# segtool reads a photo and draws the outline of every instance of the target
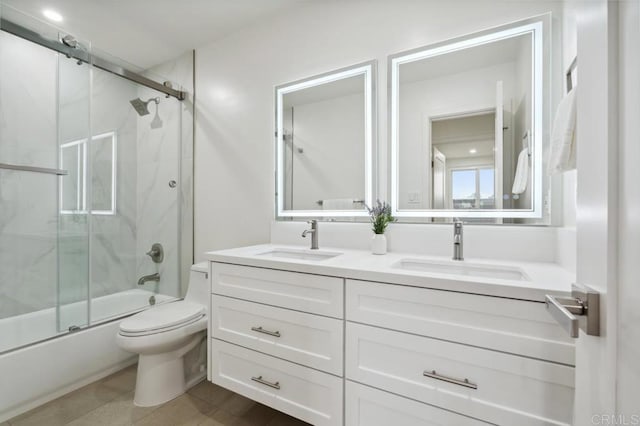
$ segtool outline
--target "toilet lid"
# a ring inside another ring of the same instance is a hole
[[[205,311],[204,307],[198,304],[184,301],[178,301],[157,306],[146,310],[121,321],[120,330],[126,333],[138,333],[151,332],[168,328],[173,328],[181,324],[190,322],[204,315]]]

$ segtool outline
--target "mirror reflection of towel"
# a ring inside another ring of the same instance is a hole
[[[547,172],[550,175],[574,169],[576,168],[576,140],[575,136],[576,124],[576,93],[577,87],[574,87],[563,99],[559,104],[555,118],[553,127]]]
[[[518,157],[517,165],[512,190],[512,194],[522,194],[526,190],[527,186],[528,179],[529,173],[529,148],[524,148],[521,152]]]
[[[323,210],[351,210],[354,208],[353,204],[353,199],[349,198],[349,199],[344,198],[342,199],[327,199],[323,200],[322,206]]]

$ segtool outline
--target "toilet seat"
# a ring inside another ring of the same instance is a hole
[[[205,308],[201,305],[189,302],[181,301],[177,302],[172,302],[149,309],[132,316],[121,322],[120,329],[120,335],[130,337],[143,336],[160,333],[180,328],[198,321],[206,315]]]

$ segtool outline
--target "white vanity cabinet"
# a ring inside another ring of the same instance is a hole
[[[352,278],[345,270],[317,269],[320,273],[297,272],[261,266],[211,262],[211,279],[209,380],[224,387],[315,425],[373,426],[482,425],[570,425],[572,420],[574,384],[574,345],[545,311],[544,303],[393,283],[370,281]]]
[[[214,383],[315,425],[337,426],[343,424],[343,404],[344,278],[339,278],[220,263],[211,263],[211,278],[209,378]]]
[[[491,423],[503,425],[522,425],[571,424],[574,387],[574,346],[547,314],[543,303],[364,281],[346,280],[346,302],[345,375],[347,380],[363,384]],[[347,389],[347,399],[354,398]]]
[[[490,424],[478,420],[399,396],[367,386],[347,380],[345,398],[345,425],[356,426],[477,426]]]

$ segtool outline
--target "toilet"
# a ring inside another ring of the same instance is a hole
[[[117,340],[119,346],[126,351],[139,354],[134,402],[136,406],[146,407],[158,405],[177,397],[202,379],[206,373],[206,342],[208,287],[208,263],[199,263],[191,267],[188,288],[184,300],[167,303],[150,308],[126,319],[121,322]]]

